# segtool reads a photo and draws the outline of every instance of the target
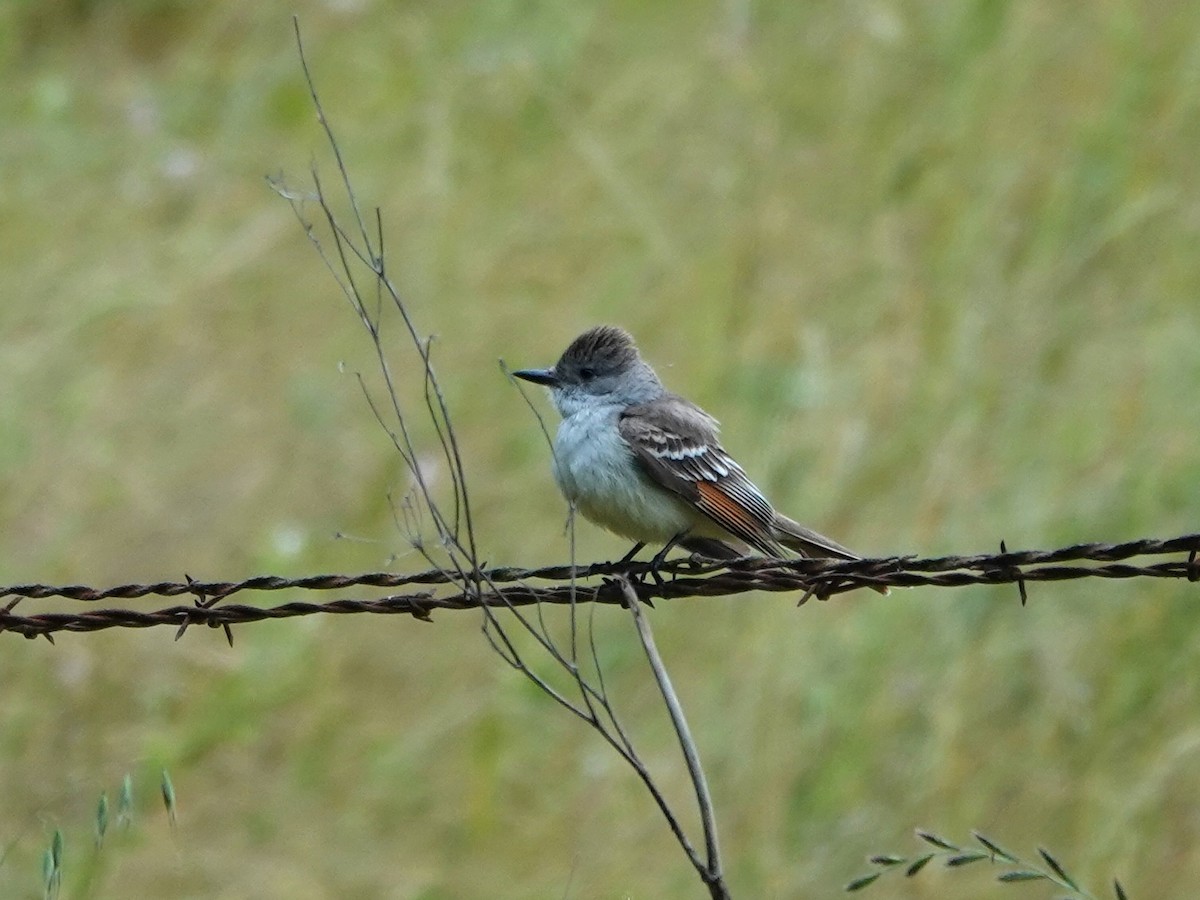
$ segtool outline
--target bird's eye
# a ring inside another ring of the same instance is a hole
[[[579,377],[585,381],[590,381],[595,377],[596,373],[594,369],[590,367],[584,367],[579,370]]]

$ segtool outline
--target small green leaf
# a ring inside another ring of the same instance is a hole
[[[916,859],[906,870],[906,877],[912,877],[919,873],[934,857],[935,854],[927,854]]]
[[[1114,879],[1114,889],[1117,900],[1128,900],[1127,896],[1119,880]]]
[[[960,848],[952,844],[934,833],[918,829],[916,832],[917,836],[928,843],[945,850],[954,851],[960,850]]]
[[[1038,852],[1053,871],[1067,886],[1076,891],[1079,891],[1078,885],[1074,881],[1066,872],[1056,859],[1044,848],[1038,848]]]
[[[1013,855],[1006,851],[977,830],[972,832],[975,839],[986,848],[998,859],[1004,862],[1011,863],[1015,863],[1016,859]]]
[[[907,862],[907,858],[891,854],[885,854],[881,855],[876,855],[869,858],[869,862],[876,865],[885,866],[895,866]]]
[[[101,793],[96,811],[95,826],[95,844],[98,849],[102,846],[107,829],[109,812],[107,795],[106,791]]]
[[[1048,880],[1046,875],[1041,872],[1030,870],[1016,870],[1004,873],[998,876],[999,881],[1008,883],[1013,882],[1020,882],[1040,880]]]
[[[866,887],[879,878],[881,873],[878,872],[867,875],[865,875],[855,879],[846,885],[845,892],[856,892]]]
[[[169,775],[166,769],[162,769],[160,787],[162,798],[168,814],[171,826],[174,827],[176,823],[176,806],[174,789]]]
[[[991,857],[987,854],[976,851],[968,851],[948,858],[944,864],[948,867],[957,867],[988,859]]]
[[[62,844],[61,832],[56,829],[55,836],[51,846],[43,852],[42,866],[44,889],[43,894],[44,900],[53,900],[58,897],[61,885],[61,874]]]
[[[118,823],[127,828],[131,820],[133,804],[133,792],[131,775],[127,773],[124,777],[122,784],[118,802]]]

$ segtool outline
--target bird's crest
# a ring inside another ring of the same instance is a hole
[[[635,341],[628,332],[616,326],[604,325],[589,329],[574,340],[562,355],[560,366],[598,365],[604,370],[618,370],[637,360],[639,356]]]

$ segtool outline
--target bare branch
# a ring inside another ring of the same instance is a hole
[[[682,750],[696,796],[705,842],[706,859],[703,865],[697,865],[698,870],[714,898],[728,898],[728,891],[724,883],[723,868],[720,856],[714,812],[711,797],[695,743],[686,721],[685,715],[660,654],[657,649],[649,623],[642,611],[637,595],[627,579],[621,578],[618,582],[633,618],[639,638],[666,706]],[[694,853],[690,853],[694,863],[697,863]]]

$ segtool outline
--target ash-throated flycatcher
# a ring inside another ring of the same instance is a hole
[[[740,466],[719,444],[717,421],[695,404],[666,390],[652,368],[641,357],[631,335],[617,327],[599,325],[576,338],[552,368],[516,371],[514,376],[548,387],[562,419],[554,443],[554,474],[563,494],[587,519],[637,543],[623,561],[628,561],[649,542],[665,544],[653,561],[657,566],[675,543],[710,557],[733,558],[752,550],[773,557],[784,557],[787,547],[803,556],[852,560],[860,558],[845,547],[776,512]]]

